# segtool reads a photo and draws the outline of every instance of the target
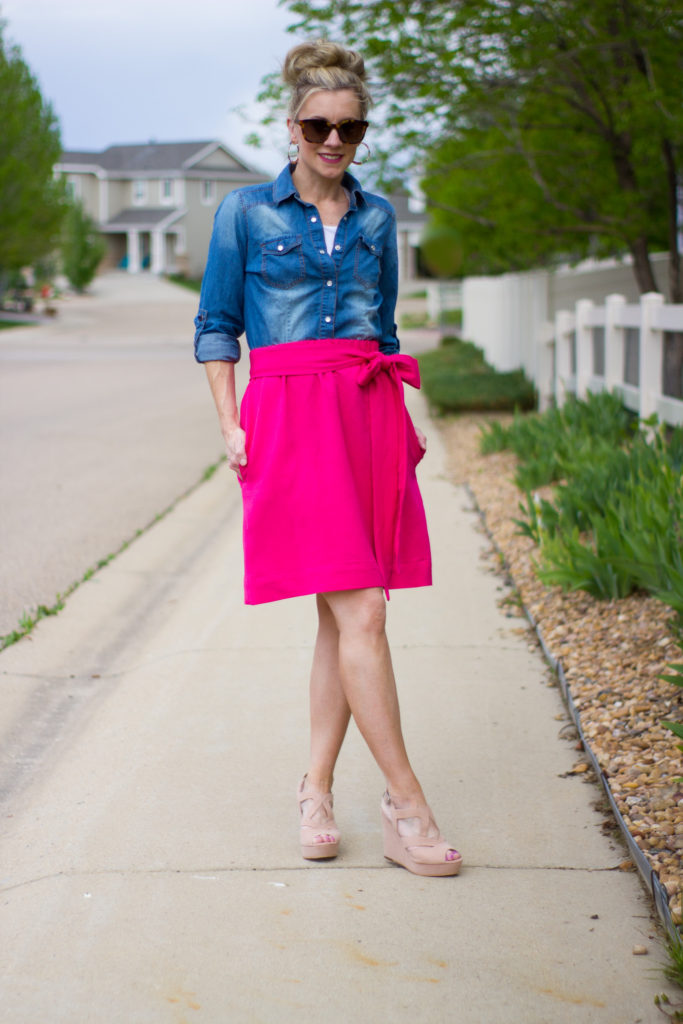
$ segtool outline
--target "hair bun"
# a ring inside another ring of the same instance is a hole
[[[366,83],[366,72],[363,58],[359,53],[327,39],[319,39],[298,44],[289,51],[285,57],[282,74],[284,80],[291,90],[289,117],[295,119],[309,96],[316,92],[326,91],[352,90],[359,100],[361,118],[365,118],[372,101]]]
[[[294,88],[318,69],[325,68],[337,68],[355,75],[361,82],[366,80],[364,61],[361,55],[355,51],[348,49],[324,38],[300,44],[292,48],[286,56],[283,68],[283,78],[286,84]]]

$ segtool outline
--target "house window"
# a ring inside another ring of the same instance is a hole
[[[138,179],[133,182],[133,201],[134,205],[140,205],[145,203],[147,198],[147,182],[143,179]]]
[[[173,184],[174,185],[173,179],[162,179],[160,186],[160,195],[162,204],[169,204],[173,202],[174,194]]]
[[[216,190],[215,187],[216,183],[212,180],[202,180],[201,187],[201,200],[203,204],[208,205],[214,203]]]
[[[68,200],[73,201],[81,198],[81,183],[79,179],[72,177],[66,179],[65,184],[65,190]]]

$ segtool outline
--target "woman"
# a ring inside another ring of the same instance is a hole
[[[390,589],[431,584],[429,541],[414,468],[426,449],[425,437],[414,429],[403,402],[402,378],[419,387],[415,360],[399,355],[394,320],[398,276],[395,215],[386,200],[365,191],[347,171],[364,136],[369,99],[362,57],[336,44],[320,40],[295,46],[286,57],[283,75],[292,92],[289,110],[290,163],[274,182],[238,189],[227,196],[217,211],[196,323],[195,355],[205,365],[225,441],[229,466],[241,480],[244,508],[245,600],[252,604],[315,592],[319,622],[310,683],[311,745],[309,769],[299,787],[301,853],[307,859],[334,858],[340,846],[331,793],[334,768],[352,714],[387,782],[381,805],[385,857],[420,875],[456,875],[462,858],[440,835],[406,753],[385,624],[385,599]],[[240,408],[236,400],[234,364],[241,354],[237,339],[245,330],[250,352],[250,382]]]

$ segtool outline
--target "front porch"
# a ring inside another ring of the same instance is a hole
[[[139,273],[147,269],[156,274],[178,273],[182,271],[183,258],[185,250],[184,227],[181,222],[185,214],[185,209],[173,209],[135,208],[122,211],[101,228],[108,246],[105,267],[124,269],[131,273]]]

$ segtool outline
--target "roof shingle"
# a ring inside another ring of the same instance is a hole
[[[246,171],[252,170],[221,143],[211,140],[204,141],[162,143],[150,142],[145,144],[113,145],[100,152],[90,151],[64,151],[60,160],[61,164],[81,164],[95,165],[107,171],[136,172],[176,172],[184,169],[185,165],[204,150],[212,146],[220,145],[238,165]]]

